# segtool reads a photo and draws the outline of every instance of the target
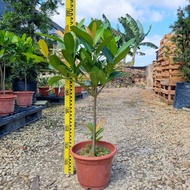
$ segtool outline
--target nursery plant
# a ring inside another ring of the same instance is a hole
[[[27,89],[27,81],[34,81],[36,80],[40,70],[40,64],[36,64],[33,60],[32,58],[28,58],[24,53],[34,53],[38,50],[38,46],[36,46],[33,42],[31,37],[27,37],[24,33],[21,37],[17,36],[16,37],[15,57],[15,59],[13,63],[11,65],[12,74],[12,78],[15,79],[24,80],[25,82],[25,92]]]
[[[124,73],[121,72],[119,66],[120,61],[129,53],[130,49],[130,45],[133,43],[134,39],[132,39],[125,43],[122,47],[118,48],[117,43],[118,37],[114,37],[111,32],[108,28],[108,25],[100,20],[92,20],[88,26],[84,26],[84,19],[76,26],[71,26],[70,30],[69,32],[68,27],[65,28],[65,32],[64,34],[59,31],[58,33],[60,37],[51,36],[42,34],[41,35],[52,39],[57,41],[58,45],[57,49],[53,54],[48,50],[48,46],[43,39],[39,40],[39,44],[41,51],[45,58],[32,55],[27,55],[34,58],[38,61],[45,61],[49,63],[57,72],[58,76],[55,76],[48,80],[51,85],[59,80],[64,79],[69,79],[83,87],[93,98],[93,121],[91,124],[87,124],[91,131],[92,136],[92,140],[88,142],[91,146],[91,156],[97,158],[96,148],[97,148],[100,142],[97,136],[97,127],[97,116],[96,112],[97,102],[97,98],[101,91],[103,90],[107,83],[117,77],[123,76]],[[97,185],[98,181],[103,181],[98,176],[95,181],[94,172],[92,175],[93,184],[83,184],[83,182],[80,182],[80,177],[78,177],[81,186],[91,188]],[[105,176],[107,176],[106,182],[104,182],[97,187],[104,187],[108,183],[110,175],[106,173]],[[108,150],[114,149],[113,156],[116,152],[116,148],[109,148],[114,146],[108,146]],[[88,173],[83,171],[81,175],[91,175]],[[81,172],[77,169],[77,175]],[[111,166],[111,162],[107,165]],[[105,158],[107,156],[100,156]],[[80,80],[82,76],[83,80]],[[112,171],[109,169],[110,173]],[[88,176],[87,178],[92,178]]]
[[[0,116],[3,116],[11,114],[14,112],[14,107],[16,96],[17,95],[10,94],[6,94],[5,87],[5,80],[7,80],[6,70],[9,66],[9,69],[11,64],[14,60],[15,58],[15,48],[16,46],[15,41],[16,37],[13,33],[6,31],[0,30],[0,66],[1,86],[3,87],[1,87],[3,94],[0,95]]]
[[[15,60],[15,56],[16,40],[16,35],[14,35],[14,33],[2,30],[0,30],[0,69],[1,81],[2,89],[5,93],[5,86],[6,72],[6,68],[11,66],[11,63]]]

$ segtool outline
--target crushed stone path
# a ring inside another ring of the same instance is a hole
[[[189,109],[182,109],[178,110],[162,102],[154,95],[150,89],[145,89],[133,87],[131,88],[107,88],[99,95],[98,102],[98,119],[107,118],[104,128],[103,140],[111,141],[117,146],[118,152],[113,161],[111,181],[105,190],[190,190],[190,113]],[[0,190],[78,190],[82,189],[78,183],[76,175],[64,175],[63,170],[63,140],[64,107],[60,105],[48,107],[44,110],[42,119],[36,122],[26,126],[0,139]],[[86,130],[82,123],[92,121],[92,98],[89,96],[84,99],[77,101],[75,105],[75,143],[88,138],[83,132]]]

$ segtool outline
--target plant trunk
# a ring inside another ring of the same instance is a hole
[[[25,74],[25,91],[27,91],[27,80],[26,71]]]
[[[97,96],[97,89],[95,86],[94,91],[94,105],[93,110],[94,124],[93,122],[94,126],[93,130],[92,143],[92,150],[93,156],[95,156],[96,150],[95,148],[96,144],[96,110]]]
[[[2,80],[2,88],[4,96],[5,94],[5,65],[4,63],[3,73],[2,77],[3,75]]]

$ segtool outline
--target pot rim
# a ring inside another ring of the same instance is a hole
[[[110,154],[104,156],[96,157],[91,157],[83,156],[79,155],[73,151],[76,146],[80,146],[82,144],[92,143],[93,142],[89,140],[87,141],[83,141],[75,144],[71,147],[70,152],[70,153],[74,158],[82,160],[101,160],[108,159],[114,156],[117,152],[117,147],[113,144],[109,142],[105,141],[98,141],[97,144],[108,144],[113,147],[113,149],[110,153]]]

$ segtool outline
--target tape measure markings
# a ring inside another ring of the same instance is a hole
[[[69,151],[71,147],[74,143],[74,114],[75,88],[74,82],[72,82],[72,78],[69,79],[71,80],[66,80],[65,83],[65,119],[64,138],[64,173],[67,174],[73,174],[74,172],[74,161],[72,156],[71,156]],[[76,8],[75,4],[75,0],[66,0],[66,25],[70,26],[75,25],[75,8]]]

